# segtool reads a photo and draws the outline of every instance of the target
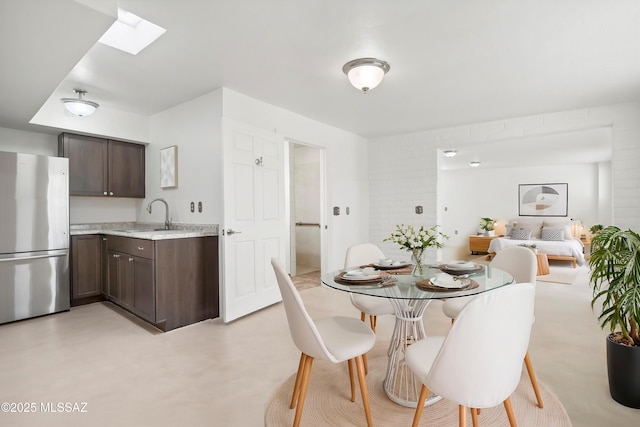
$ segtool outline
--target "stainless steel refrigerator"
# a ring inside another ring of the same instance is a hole
[[[0,324],[56,312],[68,310],[70,306],[69,261],[69,224],[68,159],[19,153],[0,152]]]

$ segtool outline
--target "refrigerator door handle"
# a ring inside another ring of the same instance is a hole
[[[13,262],[25,260],[39,259],[44,258],[57,257],[66,256],[69,250],[60,250],[40,252],[34,252],[20,253],[5,255],[0,255],[0,262]]]

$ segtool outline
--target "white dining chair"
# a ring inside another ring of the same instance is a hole
[[[504,249],[497,253],[491,262],[490,266],[506,271],[513,276],[516,283],[536,283],[537,259],[534,253],[530,249],[525,247],[513,246]],[[444,302],[442,308],[445,315],[453,320],[456,319],[461,311],[476,296],[449,299]],[[543,409],[543,403],[530,357],[527,351],[524,359],[526,368],[536,396],[538,407]]]
[[[516,427],[516,422],[511,403],[510,397],[520,381],[523,357],[527,351],[533,319],[535,291],[532,282],[515,285],[507,285],[478,295],[464,307],[446,337],[428,337],[409,346],[406,351],[406,361],[408,366],[423,382],[412,425],[418,427],[426,398],[430,391],[459,405],[459,426],[466,426],[466,408],[470,408],[474,427],[478,426],[478,410],[503,403],[511,426]]]
[[[355,385],[353,371],[353,361],[355,361],[358,378],[368,427],[372,422],[364,367],[363,356],[375,345],[375,334],[366,324],[355,318],[340,316],[334,316],[313,321],[307,311],[299,294],[281,262],[275,257],[271,261],[282,296],[291,336],[297,348],[301,351],[301,355],[295,382],[290,408],[296,408],[293,427],[299,426],[310,377],[313,360],[318,359],[336,363],[348,361],[348,365],[351,388],[351,401],[355,403]]]
[[[386,298],[381,298],[357,294],[350,293],[350,299],[353,306],[361,311],[361,319],[364,323],[366,315],[368,315],[371,328],[375,333],[377,322],[377,316],[381,315],[394,314],[394,309],[391,302]],[[375,245],[371,243],[361,243],[349,246],[346,252],[344,266],[345,269],[371,264],[385,258],[384,253]]]

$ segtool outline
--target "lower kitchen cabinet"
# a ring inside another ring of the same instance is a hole
[[[71,305],[75,306],[98,301],[102,298],[101,286],[103,277],[101,265],[102,261],[101,250],[101,235],[88,235],[72,236],[71,241]]]
[[[107,264],[106,294],[109,300],[159,328],[166,331],[207,319],[219,317],[218,278],[218,238],[214,236],[179,239],[151,240],[112,236],[106,236]]]
[[[156,323],[155,298],[154,260],[135,256],[129,253],[108,250],[107,291],[107,296],[111,301],[132,312],[145,320]]]

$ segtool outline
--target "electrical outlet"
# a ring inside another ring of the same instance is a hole
[[[190,204],[190,210],[193,214],[195,211],[195,205],[193,201]]]
[[[198,203],[198,212],[201,213],[202,213],[203,209],[202,203],[200,200]]]
[[[336,206],[334,207],[333,208],[333,215],[337,216],[340,215],[340,207]]]

